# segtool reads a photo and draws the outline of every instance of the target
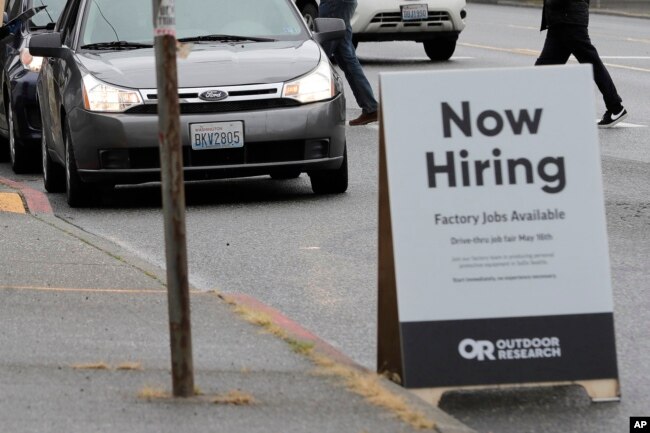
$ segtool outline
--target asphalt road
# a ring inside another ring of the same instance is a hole
[[[187,186],[187,219],[191,281],[197,288],[249,294],[278,309],[364,365],[374,369],[376,345],[377,147],[378,129],[376,125],[348,129],[350,185],[347,195],[320,197],[312,195],[307,175],[291,181],[276,181],[268,178],[194,183]],[[622,380],[622,402],[592,405],[579,388],[502,392],[449,393],[442,401],[443,408],[480,432],[627,432],[629,415],[650,415],[649,319],[650,303],[645,293],[650,287],[647,259],[650,255],[650,103],[650,28],[648,20],[592,14],[591,35],[612,74],[630,114],[624,127],[600,132],[613,278],[619,366]],[[414,43],[360,44],[358,51],[374,89],[378,90],[378,73],[385,71],[414,70],[440,70],[532,66],[545,37],[539,31],[540,10],[536,9],[470,4],[466,30],[461,36],[455,56],[447,63],[430,63],[421,46]],[[49,196],[56,214],[83,229],[113,241],[155,264],[164,265],[163,227],[158,186],[148,185],[136,187],[120,187],[106,197],[100,208],[78,210],[69,208],[62,193]],[[0,176],[16,179],[42,190],[39,175],[15,176],[6,163],[0,164]],[[359,115],[358,107],[348,91],[348,119]],[[598,96],[598,112],[604,112],[604,105]]]

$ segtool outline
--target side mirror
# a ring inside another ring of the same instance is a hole
[[[314,21],[314,38],[319,44],[327,41],[339,39],[344,39],[346,32],[345,22],[341,19],[335,18],[316,18]]]
[[[9,21],[8,14],[7,12],[3,12],[3,26],[7,24]]]
[[[52,32],[50,33],[45,33],[32,36],[29,42],[29,50],[31,55],[44,57],[67,58],[71,54],[69,49],[62,47],[61,34],[58,32]]]

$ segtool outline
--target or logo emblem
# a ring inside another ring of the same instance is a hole
[[[205,101],[213,102],[218,101],[225,99],[229,96],[227,92],[219,90],[209,90],[204,92],[199,95],[199,98]]]

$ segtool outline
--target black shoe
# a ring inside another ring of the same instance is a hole
[[[628,113],[625,108],[623,108],[616,114],[609,110],[606,111],[602,119],[598,123],[598,128],[610,128],[617,124],[623,120],[627,117]]]

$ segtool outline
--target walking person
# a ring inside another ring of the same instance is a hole
[[[319,16],[326,18],[339,18],[344,20],[346,27],[346,34],[343,40],[327,42],[322,45],[328,57],[333,56],[338,66],[342,69],[351,88],[358,105],[363,109],[360,116],[350,121],[349,125],[354,126],[365,125],[377,121],[378,115],[378,104],[375,98],[371,87],[364,73],[356,54],[352,39],[352,29],[350,21],[357,6],[357,0],[321,0],[319,10]]]
[[[598,123],[599,128],[610,128],[626,118],[628,114],[625,108],[610,75],[602,61],[596,49],[591,42],[588,32],[589,16],[589,0],[544,0],[541,30],[547,30],[546,40],[540,56],[536,61],[536,65],[542,65],[565,64],[572,53],[580,63],[588,63],[593,65],[594,79],[604,99],[606,111],[602,118]]]

